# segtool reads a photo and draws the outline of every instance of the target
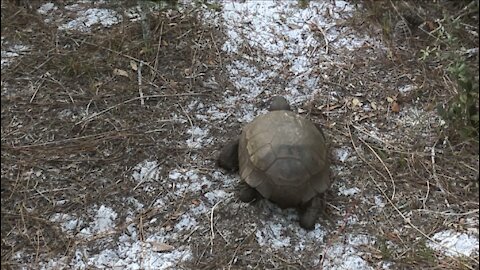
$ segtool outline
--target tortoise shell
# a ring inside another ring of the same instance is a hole
[[[330,173],[325,138],[321,130],[316,127],[312,122],[290,111],[284,110],[271,111],[264,115],[259,116],[244,128],[240,137],[239,146],[239,165],[241,178],[249,185],[254,188],[264,197],[276,203],[283,208],[299,206],[309,201],[318,194],[324,193],[330,186]]]

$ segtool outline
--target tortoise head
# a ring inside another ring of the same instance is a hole
[[[269,111],[284,110],[290,110],[290,106],[287,100],[282,96],[274,96],[271,100]]]

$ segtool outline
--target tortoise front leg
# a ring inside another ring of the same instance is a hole
[[[248,203],[260,198],[261,198],[261,196],[259,192],[255,189],[251,187],[247,184],[244,181],[243,186],[240,192],[240,196],[239,197],[242,202]]]
[[[306,205],[306,206],[300,214],[300,226],[307,230],[311,230],[314,229],[316,223],[320,215],[321,214],[325,214],[326,203],[325,202],[325,193],[323,193],[316,196],[309,201]]]
[[[239,166],[238,153],[239,140],[238,138],[236,139],[228,142],[222,149],[217,159],[217,165],[222,168],[229,170],[234,171],[238,170]]]

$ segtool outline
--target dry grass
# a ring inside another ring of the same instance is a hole
[[[101,202],[122,208],[126,202],[122,198],[133,196],[147,206],[132,222],[145,230],[153,226],[170,227],[194,198],[186,197],[169,205],[168,209],[158,209],[151,206],[158,196],[168,196],[168,187],[160,187],[153,193],[142,193],[129,179],[133,166],[146,159],[157,159],[167,174],[172,169],[191,164],[204,174],[209,174],[215,169],[212,161],[216,150],[231,132],[221,127],[210,127],[218,141],[214,148],[190,149],[181,144],[187,139],[186,131],[196,121],[185,109],[192,101],[200,100],[206,104],[220,102],[223,91],[230,84],[224,70],[229,59],[219,51],[221,32],[199,22],[195,12],[159,12],[149,18],[151,38],[148,42],[143,37],[141,23],[124,23],[119,27],[87,33],[59,34],[53,26],[45,23],[39,13],[2,0],[2,38],[13,43],[29,44],[34,49],[7,69],[2,69],[1,130],[2,269],[15,269],[19,262],[36,262],[61,255],[71,256],[79,242],[64,232],[50,219],[54,213],[66,213],[88,221],[92,218],[87,210]],[[401,15],[416,6],[416,2],[384,2],[368,1],[366,6],[367,18],[383,28],[382,37],[389,46],[384,56],[372,55],[368,48],[356,52],[357,56],[346,65],[333,64],[329,81],[324,81],[325,90],[342,92],[345,98],[337,102],[329,102],[328,96],[319,96],[304,106],[312,119],[323,124],[335,147],[349,146],[355,150],[355,157],[344,164],[352,170],[351,181],[361,188],[365,199],[381,195],[388,204],[381,215],[370,218],[369,206],[358,201],[329,195],[332,205],[339,205],[370,223],[348,227],[367,226],[379,245],[366,248],[371,256],[365,259],[370,262],[391,261],[399,268],[440,269],[446,267],[461,269],[478,269],[478,258],[446,259],[424,244],[437,231],[449,228],[461,231],[467,219],[478,217],[478,138],[464,140],[440,126],[421,126],[408,128],[398,124],[399,113],[393,111],[387,98],[394,97],[402,112],[416,106],[435,116],[434,107],[449,100],[456,85],[446,70],[449,60],[420,61],[418,52],[433,42],[429,34],[418,29],[417,21],[433,21],[443,13],[440,4],[423,4],[426,14]],[[233,220],[242,213],[232,213],[224,209],[225,202],[218,204],[205,221],[212,225],[209,232],[191,232],[194,260],[183,267],[195,269],[242,268],[250,264],[262,268],[300,269],[309,268],[300,261],[290,261],[279,254],[257,252],[254,231],[244,231],[233,244],[213,233],[229,228],[233,223],[218,224],[218,220]],[[394,26],[402,16],[412,18],[408,37],[398,41],[393,38]],[[376,102],[380,109],[366,113],[351,103],[354,95],[367,105]],[[350,22],[361,31],[378,31],[375,27],[367,26],[356,17]],[[217,90],[203,85],[202,79],[214,76],[221,85]],[[398,95],[397,86],[410,83],[416,88],[403,96]],[[122,224],[117,230],[97,237],[101,238],[121,233],[130,224]],[[478,46],[478,41],[465,34],[464,46]],[[461,14],[463,8],[449,3],[451,12]],[[478,59],[467,59],[478,75]],[[160,224],[143,224],[153,216],[161,220]],[[331,238],[340,236],[346,228],[335,228]],[[24,251],[24,258],[12,258],[19,251]],[[127,76],[118,75],[114,69],[124,70]],[[181,116],[187,122],[179,122],[175,116]],[[389,134],[380,138],[373,135]]]
[[[18,60],[15,66],[2,71],[2,268],[16,266],[10,257],[22,249],[31,256],[16,261],[36,261],[57,254],[70,254],[78,243],[74,242],[49,220],[53,213],[63,212],[89,221],[87,210],[100,202],[120,206],[124,203],[121,198],[133,195],[149,205],[158,194],[143,194],[135,189],[129,178],[132,167],[147,158],[155,159],[168,168],[180,167],[188,161],[192,151],[179,144],[186,139],[185,131],[190,125],[178,121],[177,115],[190,119],[184,109],[193,99],[214,102],[219,94],[200,85],[202,77],[219,72],[217,52],[212,37],[195,18],[195,14],[181,14],[177,12],[160,13],[150,18],[153,46],[144,42],[140,23],[125,24],[115,29],[104,29],[92,34],[74,33],[58,35],[51,25],[46,25],[40,15],[9,2],[2,2],[2,38],[24,44],[32,44],[36,49]],[[114,75],[115,68],[125,70],[129,77]],[[142,69],[128,70],[132,62],[139,66],[144,61]],[[151,213],[151,207],[138,217],[147,218]],[[17,32],[13,29],[30,29],[30,33]],[[141,73],[143,80],[140,85],[136,75]],[[212,158],[206,149],[203,159]],[[144,97],[139,99],[139,87]],[[184,76],[187,69],[191,76]],[[68,202],[58,205],[59,200]],[[162,42],[157,48],[157,40]]]

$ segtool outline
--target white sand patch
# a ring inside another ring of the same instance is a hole
[[[470,235],[463,233],[456,232],[452,230],[445,230],[437,233],[433,235],[432,239],[436,240],[439,244],[430,241],[426,243],[429,247],[441,252],[448,256],[469,256],[473,254],[473,252],[478,251],[478,247],[479,243],[478,237]]]
[[[207,128],[201,128],[197,126],[193,126],[195,127],[192,127],[187,130],[187,134],[190,134],[191,137],[186,141],[187,146],[190,148],[198,149],[203,147],[212,143],[213,139],[207,135],[209,135],[209,129]]]
[[[215,205],[215,204],[224,200],[228,198],[231,198],[233,194],[232,193],[228,193],[223,190],[214,190],[204,194],[204,195],[208,200],[211,205]]]
[[[385,206],[385,202],[383,201],[383,197],[379,195],[375,195],[374,198],[375,205],[380,208],[386,207]]]
[[[83,269],[91,268],[110,269],[169,269],[174,268],[181,262],[191,259],[192,255],[190,249],[183,245],[176,244],[183,231],[188,231],[196,227],[197,223],[194,217],[188,213],[184,213],[175,225],[173,234],[161,229],[155,234],[149,236],[142,242],[137,232],[136,224],[131,216],[126,218],[125,223],[129,224],[126,228],[125,232],[119,236],[114,248],[108,248],[97,251],[91,250],[81,245],[75,250],[73,258],[62,257],[48,261],[44,263],[40,263],[41,269],[58,269],[62,268]],[[115,228],[115,221],[118,215],[110,208],[103,205],[96,212],[94,220],[85,228],[81,232],[80,236],[88,237],[93,240],[96,238],[111,241],[107,233],[119,228]],[[57,222],[61,222],[66,229],[71,230],[78,225],[73,223],[77,220],[67,215],[57,214],[50,221]],[[158,247],[169,247],[165,250],[160,252]]]
[[[148,161],[146,160],[136,165],[133,169],[132,178],[137,182],[154,181],[158,181],[161,168],[157,162],[155,161]]]
[[[212,185],[212,181],[205,176],[198,174],[196,170],[174,169],[169,174],[169,178],[175,189],[174,192],[176,196],[182,196],[186,193],[190,193],[194,192],[197,193],[202,190],[206,190]]]
[[[333,149],[333,154],[336,159],[342,162],[345,162],[350,155],[351,154],[351,150],[347,148],[343,147],[341,148],[339,148]]]
[[[91,227],[92,228],[92,232],[97,233],[101,233],[110,230],[114,228],[114,223],[117,216],[117,214],[112,208],[106,207],[103,205],[101,205],[96,214],[95,219]]]
[[[91,7],[104,4],[104,1],[78,1],[78,3],[67,5],[60,10],[54,3],[50,2],[44,4],[37,9],[38,13],[45,16],[45,22],[49,23],[54,22],[59,25],[59,30],[73,30],[85,32],[90,32],[95,26],[107,28],[122,22],[122,16],[113,10],[110,9]],[[129,21],[134,22],[142,19],[142,14],[145,14],[158,11],[165,6],[162,2],[156,3],[141,2],[141,5],[137,5],[131,8],[125,9],[124,14]]]
[[[92,268],[101,269],[130,269],[134,270],[143,269],[173,269],[181,262],[191,259],[192,255],[191,251],[182,247],[178,247],[172,246],[174,249],[167,252],[156,252],[154,247],[165,243],[150,238],[143,242],[139,241],[133,237],[123,234],[119,239],[117,249],[106,249],[97,254],[94,254],[85,249],[78,248],[70,262],[64,257],[57,260],[42,264],[41,269],[63,269],[67,268],[74,269],[88,269]]]
[[[371,238],[365,235],[357,235],[349,234],[339,238],[335,238],[332,243],[327,243],[329,235],[327,230],[323,228],[321,224],[316,224],[315,229],[311,231],[307,231],[299,227],[296,221],[296,211],[290,210],[282,210],[287,212],[286,216],[287,222],[282,221],[278,216],[268,220],[258,228],[255,234],[257,241],[262,248],[269,252],[288,251],[292,258],[303,258],[302,254],[309,251],[309,247],[316,246],[325,246],[325,250],[324,254],[320,254],[314,262],[317,266],[323,265],[324,269],[373,269],[361,256],[362,254],[358,248],[363,245],[371,245],[375,242]],[[272,213],[274,216],[280,213]],[[321,255],[325,256],[321,261]]]
[[[92,27],[100,25],[106,28],[110,27],[121,22],[121,18],[115,11],[107,9],[91,8],[90,9],[77,11],[77,18],[66,23],[60,26],[58,30],[75,30],[83,32],[89,32]]]
[[[65,213],[57,213],[53,215],[50,219],[51,222],[59,223],[63,231],[73,233],[79,228],[83,227],[79,234],[80,237],[85,238],[91,237],[104,232],[114,229],[115,225],[115,220],[117,217],[117,213],[111,208],[102,205],[96,210],[95,217],[93,222],[86,225],[84,221]]]
[[[415,90],[416,87],[413,85],[407,84],[409,85],[402,85],[398,87],[398,91],[403,94],[406,94],[414,90]]]
[[[23,55],[27,54],[30,50],[31,49],[27,46],[21,45],[15,45],[11,46],[5,50],[1,50],[1,69],[7,68],[14,60],[16,58],[22,55]],[[3,39],[2,42],[3,44]]]
[[[357,187],[347,188],[343,186],[340,186],[339,188],[338,195],[349,196],[355,195],[356,194],[360,192],[361,190],[358,188]]]
[[[352,235],[350,234],[345,237],[344,243],[337,243],[327,248],[324,256],[323,265],[323,269],[352,269],[365,270],[374,269],[373,267],[369,266],[367,262],[361,258],[362,253],[358,251],[358,248],[363,245],[371,245],[375,242],[368,237],[364,235]]]
[[[226,29],[227,39],[221,48],[228,53],[234,55],[238,54],[238,58],[227,66],[231,80],[239,92],[232,93],[238,102],[247,103],[262,93],[272,94],[276,88],[284,94],[293,105],[310,99],[318,87],[316,76],[311,76],[311,72],[320,64],[315,61],[323,56],[329,58],[335,57],[335,53],[326,53],[326,39],[329,48],[344,49],[350,50],[360,47],[367,41],[371,42],[371,38],[363,37],[345,27],[338,26],[344,18],[350,16],[354,9],[353,5],[343,1],[328,1],[310,2],[308,8],[300,9],[296,1],[246,1],[242,3],[230,1],[224,3],[221,20]],[[244,50],[252,51],[256,57],[245,55]],[[226,92],[226,99],[232,98],[231,93]]]
[[[54,3],[49,2],[44,4],[37,9],[37,12],[43,15],[47,15],[49,12],[54,11],[58,9],[55,5]]]
[[[74,232],[76,228],[77,228],[83,224],[83,221],[80,220],[70,215],[62,213],[57,213],[51,216],[50,220],[51,222],[60,223],[61,229],[65,232]]]

